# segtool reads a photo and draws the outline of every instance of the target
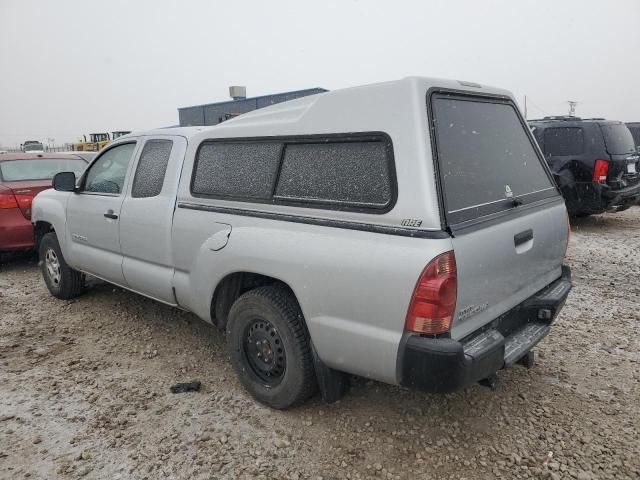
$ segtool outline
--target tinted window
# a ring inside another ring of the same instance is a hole
[[[635,152],[635,143],[629,129],[623,124],[609,124],[600,126],[603,132],[607,151],[611,154],[625,154]]]
[[[544,130],[544,148],[545,154],[553,156],[562,156],[579,155],[584,152],[584,140],[583,129],[578,127],[563,127],[559,128],[549,128]]]
[[[492,205],[503,209],[512,207],[514,202],[505,200],[548,189],[555,190],[541,163],[531,142],[513,107],[507,104],[465,100],[442,96],[435,96],[432,103],[436,130],[438,160],[448,213],[461,212],[468,209],[474,217],[484,214],[486,205]],[[469,219],[465,217],[459,221]]]
[[[136,198],[157,196],[161,192],[170,155],[172,148],[173,142],[169,140],[149,140],[145,144],[138,163],[134,179],[132,190],[132,197]]]
[[[276,192],[276,198],[296,199],[314,202],[381,207],[389,205],[391,201],[391,184],[386,144],[380,141],[343,143],[290,144],[286,146],[282,167]]]
[[[265,199],[271,198],[281,154],[282,144],[273,142],[230,143],[212,142],[203,144],[199,150],[191,189],[194,194]]]
[[[55,174],[60,172],[69,171],[74,172],[77,178],[88,164],[82,160],[76,159],[43,159],[33,159],[15,160],[0,162],[0,177],[5,181],[40,180],[52,179]]]
[[[130,143],[117,146],[108,150],[99,157],[91,166],[87,174],[84,184],[84,191],[88,192],[118,194],[122,192],[128,166],[132,156],[135,147],[135,143]]]
[[[628,126],[629,129],[633,137],[635,145],[640,147],[640,126]]]
[[[43,144],[38,143],[26,144],[26,142],[23,146],[23,150],[24,152],[35,151],[44,151],[44,147]]]

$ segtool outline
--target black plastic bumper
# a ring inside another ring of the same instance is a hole
[[[459,342],[449,338],[431,338],[405,332],[399,351],[399,374],[400,384],[428,392],[441,393],[453,391],[488,377],[502,368],[511,366],[526,354],[543,338],[548,334],[551,324],[564,304],[571,288],[571,274],[568,266],[563,266],[561,277],[533,296],[481,329]]]
[[[575,212],[601,213],[612,209],[629,206],[637,203],[640,199],[640,183],[620,189],[614,189],[607,185],[593,182],[576,182],[574,195],[569,194],[564,196],[567,200],[567,206],[570,211]]]

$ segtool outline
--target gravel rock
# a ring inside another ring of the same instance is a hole
[[[286,412],[273,411],[253,401],[238,382],[229,363],[223,333],[188,314],[100,282],[72,303],[53,299],[44,288],[36,262],[25,258],[0,268],[0,478],[117,478],[137,480],[161,478],[190,479],[349,479],[513,479],[596,480],[640,479],[640,207],[623,212],[574,220],[567,261],[572,268],[575,287],[550,333],[537,347],[537,363],[530,371],[518,366],[498,373],[500,381],[495,392],[475,385],[447,395],[430,395],[354,377],[351,392],[337,404],[325,405],[316,397],[306,404]],[[199,378],[206,388],[198,395],[172,395],[166,388],[184,378]]]

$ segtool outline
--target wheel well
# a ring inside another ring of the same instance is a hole
[[[226,328],[228,314],[233,304],[238,297],[248,291],[260,287],[270,285],[278,285],[290,291],[295,296],[291,288],[284,282],[276,278],[260,274],[249,272],[235,272],[224,277],[218,284],[214,292],[211,304],[211,318],[215,325],[222,329]]]
[[[43,221],[37,221],[34,228],[35,242],[35,246],[38,251],[39,245],[42,239],[46,234],[51,232],[55,232],[53,225],[47,222]]]

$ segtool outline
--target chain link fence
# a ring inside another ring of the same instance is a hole
[[[61,145],[44,145],[44,152],[52,152],[50,153],[59,152],[68,152],[72,151],[72,143],[66,143]],[[0,152],[15,153],[22,153],[23,149],[16,147],[4,147],[0,146]],[[42,153],[37,150],[36,151],[26,152],[24,153]]]

